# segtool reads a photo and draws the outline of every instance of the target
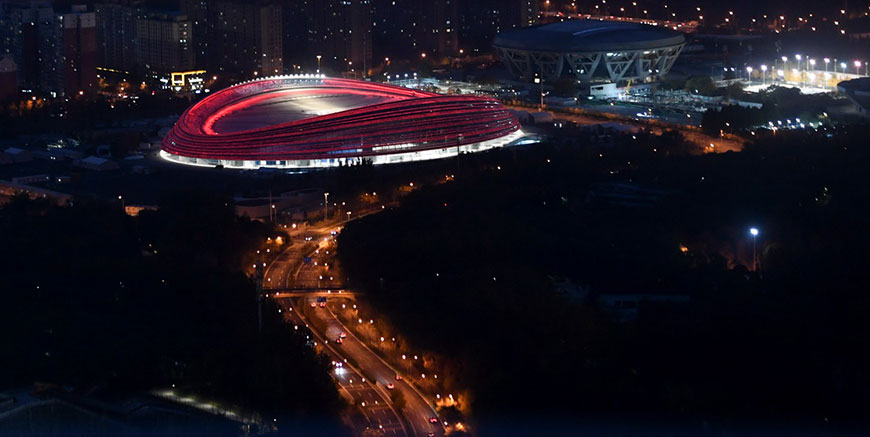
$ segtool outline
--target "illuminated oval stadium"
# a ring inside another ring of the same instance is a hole
[[[172,161],[194,165],[250,169],[265,167],[276,168],[312,168],[359,164],[365,160],[377,164],[436,159],[520,143],[524,137],[516,118],[494,99],[469,96],[447,96],[384,84],[311,75],[292,75],[266,78],[245,82],[214,93],[186,110],[162,142],[161,156]]]
[[[664,27],[624,21],[612,21],[588,19],[578,19],[499,33],[495,38],[493,45],[499,57],[514,75],[529,82],[541,73],[545,81],[555,81],[562,77],[573,77],[582,83],[607,82],[645,81],[664,76],[670,69],[686,42],[685,34]]]

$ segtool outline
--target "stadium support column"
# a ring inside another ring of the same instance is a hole
[[[638,50],[635,54],[635,73],[636,77],[640,78],[644,78],[648,76],[652,72],[648,71],[644,71],[644,57],[643,50]],[[652,70],[652,66],[647,70]]]

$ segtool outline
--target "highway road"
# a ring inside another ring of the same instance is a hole
[[[326,326],[325,331],[328,338],[335,339],[343,332],[348,335],[339,346],[346,355],[353,358],[354,362],[379,387],[383,388],[390,384],[394,385],[394,390],[401,391],[406,402],[405,406],[402,410],[411,429],[412,435],[425,436],[431,433],[435,435],[444,435],[444,429],[440,423],[432,424],[430,418],[437,417],[434,408],[422,398],[420,394],[404,380],[396,380],[397,371],[389,365],[374,352],[365,345],[342,323],[328,307],[323,308],[317,307],[313,312],[319,321],[318,325]],[[313,298],[308,299],[313,302]]]
[[[658,136],[667,128],[674,129],[678,131],[689,141],[695,144],[705,152],[724,153],[730,151],[742,151],[744,142],[737,140],[708,135],[694,129],[687,128],[678,123],[671,122],[667,127],[652,125],[643,120],[610,119],[606,117],[606,111],[602,111],[602,116],[574,114],[562,112],[551,111],[555,120],[571,121],[579,125],[597,125],[612,122],[635,126],[642,129],[647,129]],[[512,109],[534,112],[536,109],[520,106],[504,105]],[[630,110],[628,114],[616,114],[631,117]],[[715,145],[711,148],[707,148],[711,144]],[[632,111],[636,111],[635,107]]]
[[[346,359],[348,355],[340,347],[315,329],[310,329],[317,343],[333,362],[333,377],[336,381],[343,396],[358,407],[363,414],[364,421],[355,421],[353,425],[360,434],[368,428],[379,430],[386,436],[410,436],[398,413],[387,400],[388,396],[383,389],[364,377],[363,372]],[[298,325],[312,327],[308,320],[303,317],[297,310],[293,308],[292,299],[279,299],[279,304],[282,308],[288,322]]]
[[[323,297],[323,291],[300,298],[302,292],[293,293],[290,297],[279,295],[278,301],[290,321],[307,325],[332,360],[344,362],[343,367],[335,372],[334,376],[345,396],[351,397],[364,413],[369,427],[384,430],[385,435],[405,435],[412,436],[445,435],[445,430],[441,423],[430,423],[430,418],[436,417],[436,411],[421,394],[403,380],[396,381],[396,371],[365,345],[335,317],[328,307],[320,307],[316,297]],[[292,232],[291,236],[297,243],[292,245],[268,265],[264,273],[264,293],[271,289],[310,288],[343,290],[335,297],[351,297],[352,291],[344,289],[341,278],[331,275],[332,267],[323,265],[336,248],[332,232],[338,229],[337,223]],[[405,418],[404,425],[400,416],[390,405],[390,391],[386,385],[391,383],[395,385],[394,390],[401,391],[406,402],[400,413]],[[307,320],[293,304],[305,305],[307,314],[317,320]],[[342,332],[347,334],[340,345],[335,342]],[[365,426],[358,424],[358,431],[362,431]],[[325,327],[321,333],[315,326]],[[363,383],[363,376],[370,378]],[[310,258],[309,262],[303,261],[306,257]]]
[[[328,338],[315,330],[293,305],[294,298],[282,298],[278,300],[287,321],[295,325],[309,327],[317,342],[333,362],[333,377],[336,381],[343,396],[361,408],[365,422],[352,424],[360,434],[367,428],[378,429],[388,436],[405,436],[409,435],[397,411],[390,406],[385,393],[381,393],[371,381],[365,381],[359,369],[345,361],[346,356],[343,351],[334,349],[335,344],[329,345]],[[332,237],[331,232],[337,229],[337,224],[330,224],[291,232],[291,240],[295,242],[268,265],[264,273],[263,291],[267,294],[270,289],[282,289],[294,287],[296,283],[295,279],[302,266],[308,265],[302,262],[309,252],[318,250],[321,246],[326,247]],[[336,367],[335,362],[342,362],[342,367]],[[310,276],[315,269],[307,274]]]

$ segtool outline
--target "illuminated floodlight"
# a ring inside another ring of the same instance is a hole
[[[759,231],[756,227],[751,227],[749,230],[749,234],[750,232],[751,236],[756,237],[759,235]]]

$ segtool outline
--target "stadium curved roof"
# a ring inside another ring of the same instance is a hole
[[[510,49],[547,52],[595,52],[611,50],[635,50],[684,44],[685,40],[683,33],[667,28],[631,22],[578,19],[509,31],[498,34],[493,41],[493,46]]]
[[[423,152],[450,149],[457,153],[460,147],[467,146],[474,150],[497,143],[501,144],[522,135],[517,119],[495,99],[470,96],[447,96],[378,83],[318,76],[278,76],[245,82],[214,93],[187,109],[162,141],[162,156],[184,162],[201,163],[195,160],[215,160],[211,165],[236,160],[235,166],[272,166],[309,167],[328,166],[340,160],[418,153],[408,159],[423,159]],[[285,120],[275,119],[263,126],[259,120],[286,103],[305,108],[303,117]],[[371,100],[361,105],[341,106],[342,101],[353,101],[361,96]],[[247,111],[266,108],[254,117],[244,116]]]

